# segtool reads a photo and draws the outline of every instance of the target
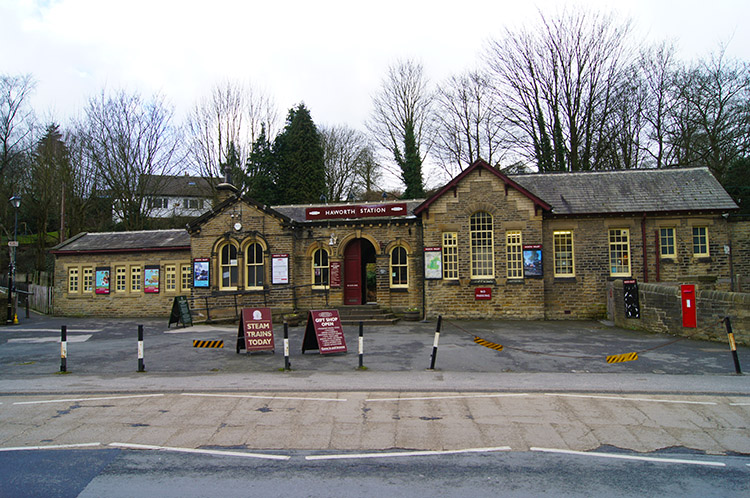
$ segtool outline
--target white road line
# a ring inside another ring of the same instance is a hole
[[[233,451],[209,450],[186,448],[170,447],[113,442],[109,446],[127,449],[148,450],[154,450],[183,453],[202,454],[217,456],[235,456],[249,458],[253,458],[273,460],[289,460],[291,456],[239,452]]]
[[[509,393],[505,394],[498,394],[476,395],[462,395],[440,396],[417,397],[403,398],[369,398],[364,401],[368,402],[391,401],[409,401],[432,400],[452,399],[471,398],[486,398],[509,397],[517,397],[530,396],[526,393]]]
[[[742,402],[740,403],[729,403],[730,406],[750,406],[750,402]]]
[[[55,337],[35,337],[13,338],[7,340],[8,343],[14,343],[37,344],[51,342],[61,342],[61,336]],[[93,334],[84,334],[80,335],[68,335],[66,340],[70,343],[75,343],[84,342],[91,338]]]
[[[45,404],[50,403],[74,402],[91,401],[111,400],[156,397],[164,396],[164,394],[148,394],[144,395],[115,396],[102,397],[86,398],[65,399],[43,400],[37,401],[15,402],[12,404],[17,405]]]
[[[414,451],[394,452],[370,453],[348,454],[320,455],[305,456],[305,460],[330,460],[353,459],[380,458],[403,457],[426,456],[458,454],[509,451],[512,449],[506,445],[502,447],[478,448],[455,450]]]
[[[608,396],[588,395],[581,395],[557,393],[544,393],[548,396],[569,397],[580,398],[599,399],[616,400],[633,401],[656,402],[661,403],[684,404],[707,405],[717,405],[717,402],[702,402],[696,401],[674,400],[626,397]]]
[[[17,451],[35,450],[58,449],[76,448],[91,447],[101,446],[101,443],[97,442],[91,443],[69,444],[58,445],[38,446],[15,447],[5,448],[0,448],[0,452]]]
[[[254,399],[284,400],[322,401],[344,402],[348,399],[330,398],[295,397],[271,396],[247,395],[215,394],[208,393],[180,393],[184,396],[207,397],[241,398]]]
[[[724,467],[727,465],[721,462],[705,461],[652,457],[632,455],[616,454],[596,452],[589,452],[569,450],[531,447],[530,451],[563,454],[585,456],[591,456],[616,459],[632,460],[653,462],[683,464],[718,467]]]
[[[12,330],[13,332],[34,333],[46,333],[55,332],[59,334],[61,333],[61,328],[41,328],[37,329],[21,328],[13,328]],[[103,329],[67,329],[67,334],[76,333],[93,333],[102,332]]]

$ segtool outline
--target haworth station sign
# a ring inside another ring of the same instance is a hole
[[[403,216],[407,214],[407,203],[394,203],[392,204],[370,205],[351,205],[329,206],[314,207],[306,208],[306,220],[332,219],[360,218],[386,216]]]

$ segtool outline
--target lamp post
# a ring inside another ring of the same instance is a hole
[[[14,240],[9,243],[10,249],[10,263],[8,289],[8,306],[6,323],[11,324],[16,323],[15,307],[14,306],[15,301],[13,294],[15,290],[15,264],[16,248],[18,245],[17,236],[18,216],[18,212],[21,202],[21,196],[14,195],[9,201],[15,210],[14,231]]]

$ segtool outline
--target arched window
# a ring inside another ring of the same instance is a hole
[[[250,289],[262,289],[264,285],[264,260],[263,247],[258,243],[253,243],[247,246],[245,254],[246,268],[246,277],[245,288]]]
[[[328,253],[325,249],[319,248],[313,254],[312,264],[313,286],[315,288],[327,288],[329,284],[329,257]]]
[[[392,248],[390,261],[391,287],[408,287],[408,265],[407,252],[405,248],[400,246]]]
[[[237,290],[238,280],[238,253],[237,248],[232,242],[224,242],[219,248],[220,282],[219,290]]]
[[[471,266],[471,278],[494,278],[494,236],[492,215],[486,212],[477,212],[470,216]]]

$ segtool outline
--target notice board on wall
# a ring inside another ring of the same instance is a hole
[[[311,310],[308,314],[308,318],[302,348],[302,354],[307,350],[319,350],[320,354],[341,353],[346,353],[347,349],[344,335],[338,310]]]

